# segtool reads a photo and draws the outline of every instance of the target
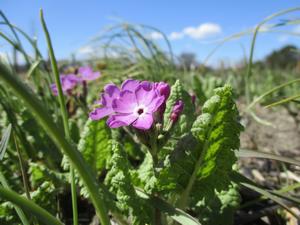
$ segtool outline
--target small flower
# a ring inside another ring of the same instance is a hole
[[[118,99],[120,96],[120,89],[114,84],[109,84],[104,87],[104,92],[101,96],[101,98],[97,103],[101,104],[102,106],[101,108],[97,108],[92,111],[89,116],[93,120],[98,120],[110,115],[111,115],[115,112],[114,111],[112,107],[112,103],[114,99]],[[140,82],[135,80],[127,80],[122,83],[121,88],[122,91],[129,90],[133,90],[133,91],[138,87]]]
[[[101,75],[101,73],[99,72],[94,72],[91,67],[87,66],[83,66],[85,67],[80,67],[78,70],[78,72],[82,81],[91,81],[96,79],[100,77]]]
[[[62,88],[63,93],[66,95],[66,94],[70,94],[71,90],[75,88],[76,86],[80,81],[80,80],[76,75],[72,74],[65,75],[63,74],[61,75],[60,76],[60,80]],[[58,91],[57,87],[55,83],[53,83],[52,85],[51,83],[51,88],[54,95],[56,96],[58,95]]]
[[[182,100],[178,100],[174,105],[170,116],[171,121],[173,121],[173,123],[177,122],[178,118],[179,120],[180,115],[184,108],[184,102]]]
[[[127,126],[131,125],[136,128],[144,130],[148,130],[152,125],[154,120],[153,117],[153,113],[156,112],[159,107],[165,100],[163,96],[158,96],[155,89],[148,89],[140,85],[134,92],[127,90],[122,91],[120,94],[120,98],[113,100],[112,106],[116,114],[109,118],[108,124],[111,128],[115,128],[123,126]]]

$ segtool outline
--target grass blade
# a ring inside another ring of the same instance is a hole
[[[261,158],[275,160],[287,163],[292,164],[299,166],[300,166],[300,161],[286,157],[277,155],[274,154],[261,152],[250,150],[240,149],[242,150],[237,151],[236,154],[237,157],[246,157]]]
[[[143,198],[148,199],[149,203],[154,207],[158,209],[163,213],[164,213],[169,216],[174,220],[179,223],[183,225],[201,225],[201,223],[196,219],[182,210],[174,207],[165,201],[160,198],[148,195],[140,189],[136,188],[137,193]]]
[[[42,8],[40,11],[40,18],[42,25],[46,38],[47,43],[51,62],[52,69],[55,77],[55,81],[58,91],[58,95],[61,112],[63,121],[65,135],[68,140],[71,141],[70,131],[69,129],[68,120],[68,116],[64,97],[59,73],[57,64],[55,56],[50,37],[44,18]],[[74,225],[78,225],[78,218],[77,197],[77,193],[75,179],[74,170],[72,166],[70,166],[71,187],[72,205],[73,219],[73,223]]]
[[[259,187],[251,180],[241,174],[237,172],[234,172],[232,175],[232,179],[236,182],[245,187],[254,191],[275,202],[290,213],[296,218],[300,221],[300,217],[293,212],[290,208],[291,207],[287,206],[285,201],[280,197],[278,193],[276,195],[271,193],[268,191],[264,190],[264,189]]]
[[[52,215],[47,212],[47,211],[36,204],[34,202],[27,199],[21,196],[15,192],[5,188],[0,187],[0,194],[1,198],[8,200],[22,208],[25,209],[31,213],[39,219],[43,224],[52,225],[63,225],[63,223],[62,223]]]
[[[264,98],[273,93],[285,87],[295,83],[300,82],[300,79],[294,79],[296,80],[289,81],[280,85],[277,86],[266,92],[257,98],[252,101],[247,108],[248,109],[252,108],[253,106]]]
[[[5,130],[2,136],[2,138],[0,144],[0,161],[2,160],[6,151],[8,143],[10,138],[11,130],[11,124],[9,124],[7,128]]]
[[[2,160],[7,148],[8,143],[10,138],[11,130],[11,124],[9,124],[7,128],[5,130],[0,143],[0,161]],[[20,219],[24,225],[28,225],[30,224],[28,221],[28,220],[22,210],[18,207],[14,205],[14,207]],[[0,172],[0,181],[1,185],[7,189],[11,189],[10,188],[7,181],[1,171]]]
[[[278,101],[270,104],[264,107],[268,108],[276,106],[287,103],[296,99],[300,98],[300,94],[299,94],[292,96]]]

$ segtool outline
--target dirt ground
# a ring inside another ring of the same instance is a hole
[[[270,125],[262,124],[256,120],[251,115],[247,114],[242,115],[242,122],[245,128],[241,135],[241,149],[254,150],[261,152],[265,152],[300,160],[300,134],[299,113],[291,115],[287,109],[283,107],[278,107],[271,109],[267,109],[258,105],[255,109],[256,116],[265,123],[270,123]],[[246,176],[260,183],[269,187],[276,187],[279,183],[294,180],[292,181],[300,182],[300,169],[292,165],[284,165],[276,161],[253,158],[241,158],[239,161],[241,170]]]

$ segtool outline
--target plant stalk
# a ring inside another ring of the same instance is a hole
[[[30,201],[31,199],[29,187],[28,177],[26,176],[26,172],[23,160],[22,159],[21,153],[18,146],[15,134],[13,134],[13,138],[14,138],[15,145],[17,152],[22,175],[23,183],[26,195],[26,196]]]
[[[43,16],[43,12],[41,9],[40,14],[40,18],[42,25],[46,38],[47,43],[51,62],[52,69],[55,77],[55,81],[58,91],[58,95],[60,107],[62,115],[65,137],[66,135],[67,140],[71,141],[71,137],[68,122],[68,116],[63,93],[60,78],[57,64],[49,33]],[[73,219],[73,223],[74,225],[78,225],[78,216],[77,199],[77,195],[75,179],[74,170],[72,166],[70,166],[71,187],[72,205]]]
[[[15,192],[5,188],[1,187],[0,188],[0,196],[5,199],[21,207],[22,208],[27,210],[38,218],[43,224],[52,225],[63,225],[62,223],[44,209],[39,206],[30,200],[27,199],[21,196]]]

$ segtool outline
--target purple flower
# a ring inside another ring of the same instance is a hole
[[[140,129],[145,130],[149,129],[152,125],[154,120],[153,117],[153,113],[156,112],[159,107],[165,100],[163,96],[159,96],[154,89],[147,89],[140,85],[134,92],[126,90],[120,93],[120,98],[113,100],[113,104],[112,106],[116,114],[109,118],[108,124],[111,128],[115,128],[123,126],[127,126],[131,125],[136,128]]]
[[[63,93],[66,95],[66,94],[70,94],[71,90],[75,88],[78,83],[80,82],[80,78],[73,74],[63,75],[64,74],[60,75],[60,80],[62,88]],[[56,84],[54,83],[55,84],[51,84],[51,88],[54,95],[57,96],[58,94],[58,90]]]
[[[94,110],[90,113],[90,118],[93,120],[98,120],[108,116],[107,124],[112,128],[131,125],[136,128],[146,130],[152,126],[154,119],[153,114],[157,111],[161,112],[161,108],[165,109],[165,102],[169,95],[170,91],[169,85],[163,82],[157,83],[146,81],[141,81],[129,79],[123,82],[120,90],[116,85],[112,84],[106,85],[100,100],[101,107]]]
[[[89,81],[94,80],[100,77],[101,75],[101,73],[99,72],[94,72],[91,67],[87,66],[83,66],[85,67],[80,67],[78,70],[78,72],[82,81]]]
[[[182,100],[178,100],[174,105],[171,113],[170,118],[174,123],[178,120],[180,115],[184,108],[184,102]]]
[[[104,92],[101,96],[101,99],[97,102],[102,105],[102,106],[103,107],[94,109],[90,114],[90,118],[93,120],[98,120],[110,115],[111,115],[115,112],[114,111],[112,107],[112,103],[114,99],[118,99],[120,96],[120,89],[114,84],[109,84],[104,87]],[[133,90],[133,91],[138,87],[140,82],[135,80],[127,80],[122,83],[121,88],[122,91],[127,90]]]

